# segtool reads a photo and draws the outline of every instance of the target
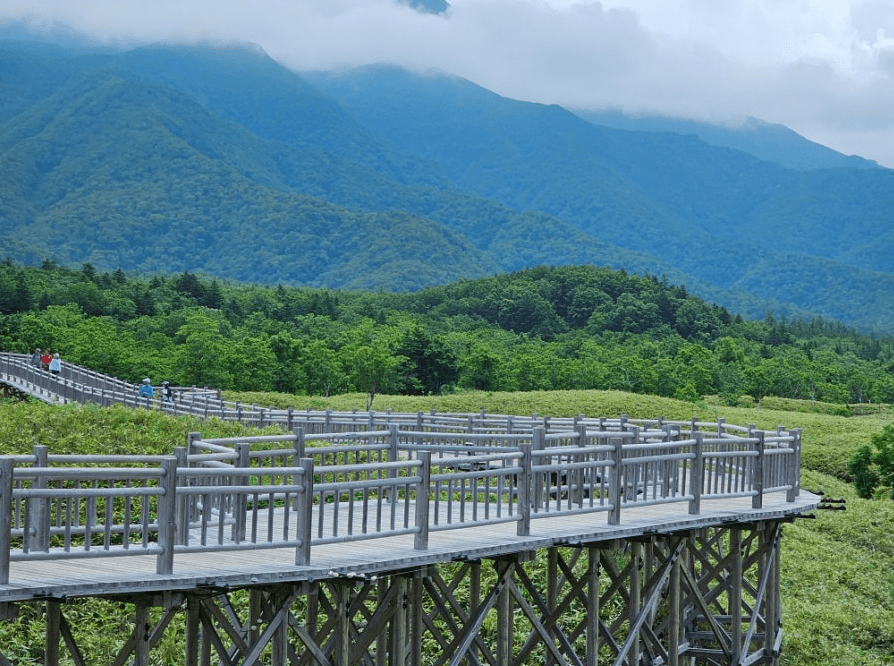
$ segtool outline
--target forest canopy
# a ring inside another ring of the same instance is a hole
[[[49,347],[68,361],[135,382],[145,376],[179,385],[207,385],[225,389],[313,395],[365,392],[373,399],[376,393],[433,394],[465,389],[500,391],[614,389],[693,400],[711,394],[735,405],[746,395],[756,402],[768,395],[836,403],[894,402],[894,339],[863,334],[830,320],[782,320],[771,315],[754,322],[688,294],[686,288],[655,276],[641,276],[589,265],[537,268],[404,293],[335,290],[230,283],[189,273],[150,276],[98,271],[88,263],[75,270],[47,261],[37,268],[6,261],[0,265],[0,348],[20,352]]]

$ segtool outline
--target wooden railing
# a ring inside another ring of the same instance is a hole
[[[537,521],[557,516],[605,512],[607,525],[622,525],[625,509],[658,504],[683,504],[682,514],[699,515],[704,501],[729,497],[751,497],[751,507],[760,508],[767,493],[784,491],[788,502],[794,502],[800,490],[800,430],[765,431],[715,422],[591,418],[555,419],[472,414],[341,414],[308,411],[301,426],[283,435],[202,440],[196,433],[170,456],[51,456],[45,446],[37,446],[29,456],[0,456],[0,584],[9,583],[11,562],[141,555],[155,555],[158,574],[172,573],[177,553],[267,548],[293,548],[295,564],[310,565],[316,545],[411,535],[414,549],[426,550],[431,532],[515,523],[517,535],[535,535]],[[314,432],[321,421],[333,431]],[[364,426],[353,431],[344,429],[352,422]]]
[[[33,365],[30,356],[25,354],[0,353],[0,380],[49,402],[74,403],[93,403],[105,406],[120,404],[134,408],[156,409],[172,414],[189,414],[201,417],[217,416],[224,418],[240,416],[244,409],[237,403],[228,403],[221,400],[220,390],[194,387],[173,387],[176,400],[165,401],[160,390],[156,389],[152,398],[138,396],[140,384],[131,383],[78,366],[64,362],[58,375]],[[251,423],[259,420],[257,413],[246,420]]]

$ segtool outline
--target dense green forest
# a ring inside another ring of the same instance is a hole
[[[463,390],[506,391],[613,389],[692,400],[714,394],[730,406],[773,396],[852,405],[894,402],[894,339],[863,334],[830,320],[783,320],[770,315],[752,322],[695,297],[665,279],[586,265],[536,268],[407,293],[349,291],[227,283],[189,273],[147,276],[97,271],[90,263],[71,270],[48,261],[38,268],[7,262],[0,264],[0,348],[21,352],[48,346],[66,360],[134,381],[146,376],[180,385],[209,385],[224,389],[320,396],[352,392],[423,395]]]
[[[592,123],[560,107],[507,99],[464,79],[378,66],[343,72],[293,72],[254,47],[158,46],[133,49],[57,49],[47,44],[0,41],[0,256],[35,266],[47,259],[71,268],[88,262],[100,270],[147,274],[193,272],[233,281],[354,290],[410,291],[550,264],[591,264],[662,276],[746,318],[822,318],[882,334],[894,333],[894,268],[890,214],[894,199],[894,171],[835,153],[782,128],[757,126],[745,133],[709,132],[687,126],[626,131]]]

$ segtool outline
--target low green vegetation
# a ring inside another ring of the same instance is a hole
[[[894,424],[887,427],[880,433],[873,435],[870,443],[864,444],[853,453],[848,461],[848,470],[853,476],[856,489],[859,495],[864,498],[894,499]]]
[[[842,416],[829,409],[817,410],[811,402],[785,401],[775,404],[768,400],[760,407],[729,407],[716,398],[693,402],[614,391],[581,391],[489,392],[471,391],[439,396],[380,395],[376,399],[378,410],[480,411],[517,414],[615,416],[717,419],[769,429],[780,425],[803,428],[803,488],[845,501],[846,511],[819,511],[784,526],[782,573],[785,638],[782,661],[786,666],[824,664],[863,666],[894,664],[894,543],[890,539],[894,502],[859,498],[846,464],[856,450],[892,423],[892,412],[885,407],[863,415]],[[237,424],[166,417],[154,412],[92,407],[50,407],[34,402],[0,402],[0,449],[6,453],[27,452],[35,443],[47,444],[52,452],[129,452],[164,453],[185,442],[188,431],[200,431],[207,436],[232,436],[244,428]],[[132,607],[117,603],[86,605],[75,603],[65,610],[77,617],[77,639],[90,654],[91,663],[107,663],[117,641],[128,632]],[[3,625],[0,646],[16,664],[42,664],[43,650],[40,613],[33,606],[23,611],[18,621]],[[363,410],[367,396],[363,393],[311,398],[292,395],[233,393],[229,397],[265,405],[289,404],[297,409]],[[152,652],[153,663],[172,663],[182,656],[174,636]]]

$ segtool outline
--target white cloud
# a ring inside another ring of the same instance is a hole
[[[52,4],[35,0],[6,0],[0,8],[0,21],[28,18],[48,26],[54,20],[101,40],[130,42],[211,39],[255,42],[283,63],[299,69],[341,67],[383,61],[456,73],[508,97],[569,105],[603,105],[707,118],[753,116],[782,124],[844,153],[857,153],[894,168],[894,33],[894,4],[887,0],[676,0],[453,0],[447,16],[422,15],[393,0],[260,0],[251,4],[227,0],[165,0],[149,3],[126,0],[71,0]]]

